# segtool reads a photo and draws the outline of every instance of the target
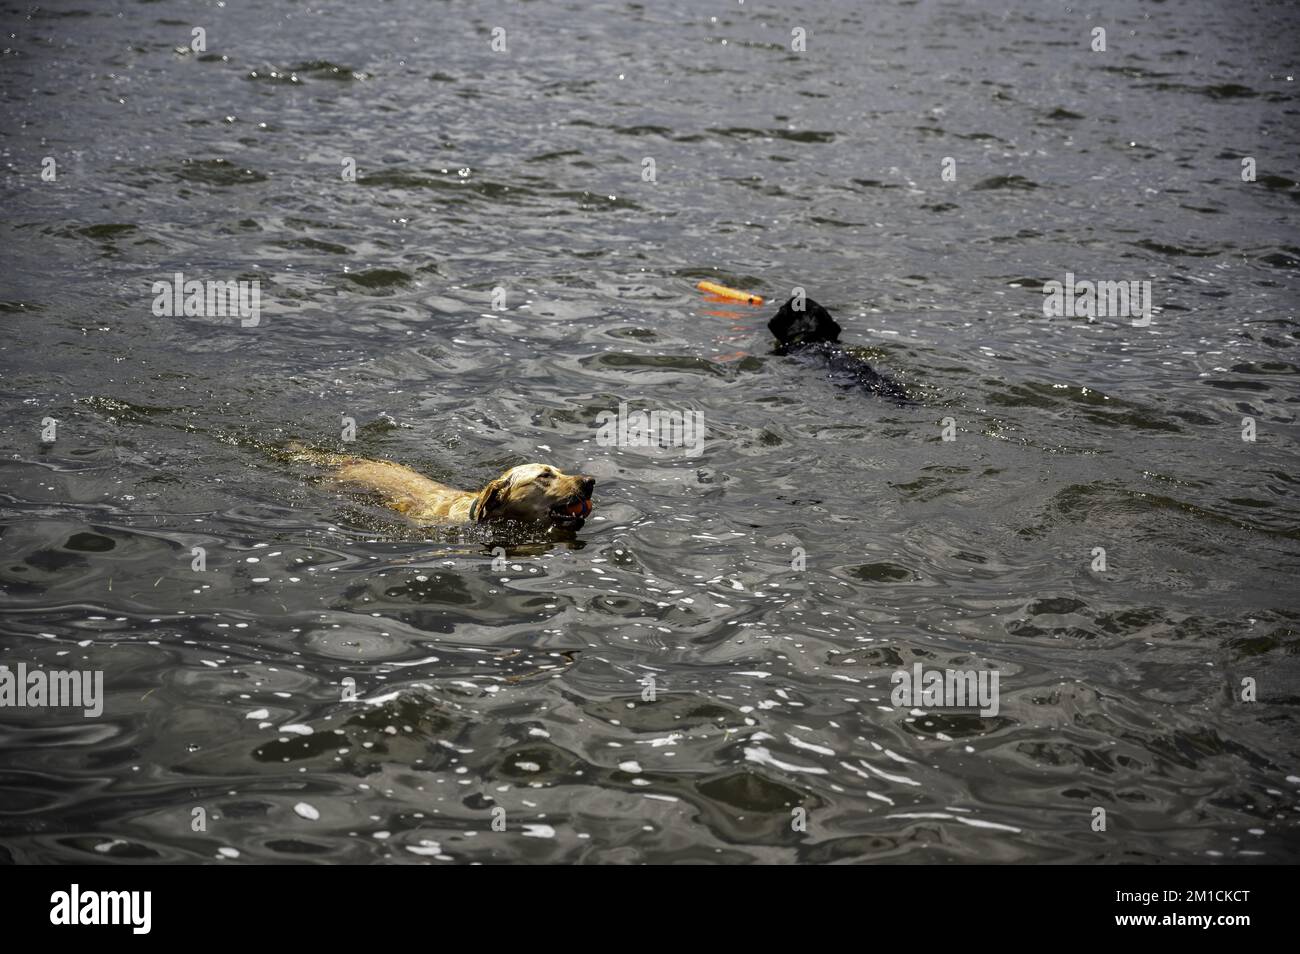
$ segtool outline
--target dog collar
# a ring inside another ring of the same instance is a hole
[[[479,501],[477,497],[475,497],[472,502],[469,512],[469,518],[470,522],[476,522],[477,513]]]

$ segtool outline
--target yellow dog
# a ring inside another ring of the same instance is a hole
[[[290,459],[332,469],[329,477],[340,484],[375,493],[386,506],[421,524],[475,524],[511,520],[578,531],[592,510],[591,498],[596,481],[592,476],[566,474],[548,465],[533,462],[511,468],[479,490],[471,492],[448,487],[398,463],[315,451],[298,443],[289,446]]]

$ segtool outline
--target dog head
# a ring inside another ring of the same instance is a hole
[[[825,308],[810,298],[804,298],[802,310],[795,309],[799,299],[792,298],[785,302],[768,324],[768,328],[778,340],[777,353],[784,353],[802,345],[818,342],[837,342],[842,328]]]
[[[531,463],[511,468],[488,484],[477,496],[475,514],[476,522],[513,520],[532,524],[548,524],[575,531],[581,528],[592,509],[591,498],[596,480],[591,476],[565,474],[545,464]]]

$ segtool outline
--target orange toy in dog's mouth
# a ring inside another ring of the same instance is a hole
[[[591,512],[593,508],[591,501],[585,498],[572,497],[568,502],[554,505],[551,509],[551,518],[558,525],[575,529],[580,528],[586,518]]]

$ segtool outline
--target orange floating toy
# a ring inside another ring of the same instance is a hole
[[[742,302],[749,305],[758,306],[762,305],[764,301],[763,297],[730,288],[708,281],[701,280],[696,287],[702,291],[720,298]]]
[[[592,510],[592,506],[589,500],[583,500],[579,502],[571,504],[564,509],[567,516],[580,517],[584,518],[590,514]]]

